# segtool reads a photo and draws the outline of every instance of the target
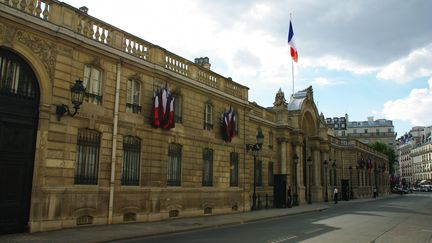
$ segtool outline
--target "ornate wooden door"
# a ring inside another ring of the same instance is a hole
[[[28,227],[32,182],[32,177],[34,162],[35,144],[38,118],[39,90],[37,81],[33,72],[29,65],[20,57],[11,51],[0,47],[0,233],[9,233],[26,231]]]

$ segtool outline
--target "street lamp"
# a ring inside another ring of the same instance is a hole
[[[374,174],[375,184],[375,188],[373,189],[374,195],[374,197],[379,196],[377,195],[378,193],[377,194],[378,190],[377,179],[377,174],[378,172],[376,164],[375,163],[374,170]]]
[[[324,171],[325,187],[325,202],[328,202],[328,190],[327,175],[328,161],[326,160],[324,160]]]
[[[256,203],[256,197],[257,199],[256,192],[256,159],[258,155],[259,150],[261,150],[264,139],[264,136],[261,130],[258,130],[256,136],[256,143],[254,144],[246,144],[246,148],[248,152],[251,151],[254,158],[254,164],[253,168],[254,172],[253,181],[253,201],[252,210],[255,210],[257,206]]]
[[[296,153],[295,155],[294,153],[293,157],[294,171],[294,175],[295,189],[293,197],[293,205],[298,206],[298,194],[297,173],[297,167],[299,158]]]
[[[70,116],[72,117],[79,112],[78,111],[78,110],[83,102],[85,91],[86,89],[83,84],[83,81],[79,79],[75,81],[75,84],[70,87],[71,103],[73,104],[74,112],[72,113],[71,114],[69,106],[64,104],[58,105],[56,105],[56,110],[57,120],[60,121],[62,116],[66,113]]]
[[[350,165],[348,169],[349,169],[350,177],[350,199],[353,199],[352,182],[353,184],[352,177],[352,171],[353,169],[351,165]]]
[[[312,175],[311,171],[312,167],[312,161],[311,157],[308,157],[307,161],[308,169],[308,204],[311,204],[312,203],[311,196],[312,198],[311,193],[311,179]]]

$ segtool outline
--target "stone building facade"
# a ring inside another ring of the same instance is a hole
[[[276,175],[284,175],[287,181],[282,180],[296,198],[298,203],[317,202],[327,200],[333,185],[350,190],[349,198],[372,197],[372,187],[377,186],[382,193],[388,193],[388,172],[383,167],[387,162],[386,157],[355,140],[340,140],[329,135],[323,116],[319,115],[313,99],[312,87],[296,92],[287,103],[282,91],[277,92],[274,107],[264,108],[248,101],[248,88],[211,71],[208,65],[194,63],[91,16],[62,2],[41,0],[29,1],[18,0],[0,2],[0,194],[0,228],[2,233],[25,231],[44,231],[83,225],[152,221],[173,218],[244,212],[251,210],[253,188],[257,191],[259,205],[272,205]],[[167,129],[157,128],[153,125],[155,107],[154,96],[168,91],[175,102],[160,104],[169,107],[163,114],[172,112],[176,127]],[[82,81],[86,89],[85,98],[76,115],[71,100],[71,86],[77,84]],[[246,144],[255,144],[257,132],[264,134],[264,142],[256,158],[246,149]],[[224,113],[233,121],[228,139],[222,126]],[[364,160],[373,161],[374,168],[365,168]]]
[[[368,117],[368,121],[349,121],[347,113],[344,117],[326,118],[326,122],[328,126],[333,130],[334,135],[342,139],[356,139],[366,144],[370,144],[376,142],[381,142],[387,145],[392,148],[396,147],[395,146],[396,134],[394,130],[393,122],[391,120],[383,119],[376,119],[375,121],[373,117]]]

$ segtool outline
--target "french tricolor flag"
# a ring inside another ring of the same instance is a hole
[[[290,21],[289,28],[288,39],[288,43],[290,46],[290,50],[292,59],[296,62],[298,62],[298,53],[295,44],[294,38],[294,34],[291,19]]]

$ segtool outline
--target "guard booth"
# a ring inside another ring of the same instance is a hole
[[[341,182],[341,186],[342,200],[344,200],[348,201],[350,199],[349,184],[349,180],[347,179],[342,179]]]
[[[278,175],[274,175],[273,197],[273,203],[275,208],[283,208],[287,206],[287,175],[285,174],[276,174]]]

